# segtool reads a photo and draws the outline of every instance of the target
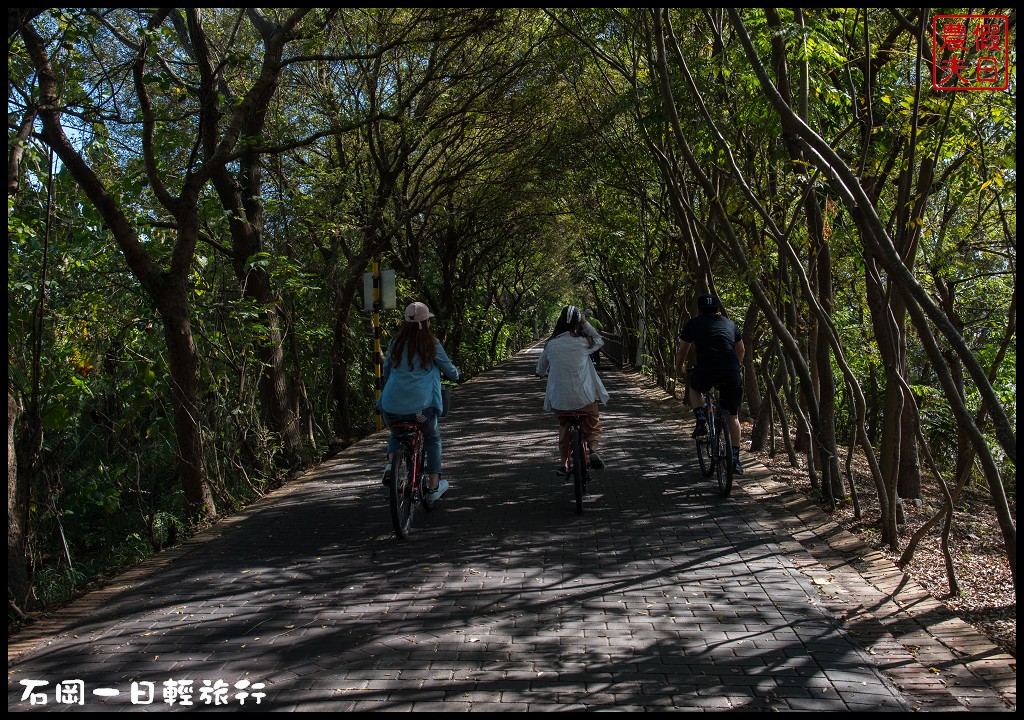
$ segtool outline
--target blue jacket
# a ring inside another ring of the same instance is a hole
[[[383,377],[384,387],[377,405],[378,410],[397,415],[418,414],[424,409],[432,407],[437,409],[439,413],[442,409],[441,380],[438,370],[444,373],[447,378],[454,381],[459,379],[459,372],[447,355],[440,341],[435,340],[435,359],[431,366],[423,368],[418,355],[413,357],[413,369],[409,370],[408,359],[403,357],[397,367],[392,367],[391,352],[393,341],[389,343],[383,366]]]

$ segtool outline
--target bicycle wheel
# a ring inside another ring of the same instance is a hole
[[[733,470],[731,452],[731,442],[727,422],[719,421],[717,424],[716,437],[717,454],[715,465],[716,473],[720,494],[727,497],[732,490]]]
[[[712,444],[708,439],[696,440],[696,448],[701,471],[704,477],[709,477],[714,469],[714,460],[712,456]]]
[[[574,490],[577,514],[583,513],[583,498],[584,480],[586,471],[585,462],[580,430],[577,427],[572,432],[571,441],[573,464],[573,470]]]
[[[705,421],[707,428],[704,436],[695,440],[698,459],[702,475],[708,478],[714,471],[713,435],[715,427],[713,415],[709,412],[709,406],[705,404]]]
[[[396,453],[397,457],[393,465],[393,471],[390,489],[390,506],[393,525],[398,539],[404,539],[410,531],[415,508],[412,455],[408,446],[403,445],[401,449]]]
[[[426,495],[426,480],[427,474],[426,469],[426,451],[425,444],[421,443],[418,454],[418,465],[419,471],[416,486],[419,492],[419,497],[424,508],[429,511],[435,507],[429,504]]]

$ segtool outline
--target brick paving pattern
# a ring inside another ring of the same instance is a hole
[[[1015,658],[1004,654],[903,575],[750,460],[730,499],[719,498],[713,479],[701,477],[689,435],[691,414],[643,378],[606,367],[602,371],[613,400],[603,409],[605,470],[597,472],[582,515],[576,515],[571,482],[556,475],[556,421],[541,411],[544,382],[531,375],[540,348],[533,348],[456,389],[452,414],[441,422],[449,493],[433,512],[419,510],[409,539],[395,540],[380,476],[385,434],[375,434],[235,516],[143,565],[9,641],[8,710],[130,710],[398,711],[739,710],[760,711],[1015,711]],[[32,690],[48,702],[33,705],[22,681],[47,681]],[[192,692],[174,696],[166,682],[190,687]]]

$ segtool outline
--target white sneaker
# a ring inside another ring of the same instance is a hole
[[[449,486],[447,480],[443,478],[440,479],[438,487],[432,490],[428,489],[424,492],[424,498],[428,506],[433,506],[447,491]]]

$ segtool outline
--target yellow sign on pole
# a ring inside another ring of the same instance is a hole
[[[376,390],[375,401],[379,400],[382,390],[382,359],[379,320],[379,313],[381,309],[395,309],[397,305],[395,273],[393,269],[381,270],[378,262],[374,261],[371,265],[371,271],[363,274],[363,309],[370,312],[373,330],[374,360],[376,371]],[[377,411],[376,424],[377,431],[381,429],[383,424],[381,414]]]

